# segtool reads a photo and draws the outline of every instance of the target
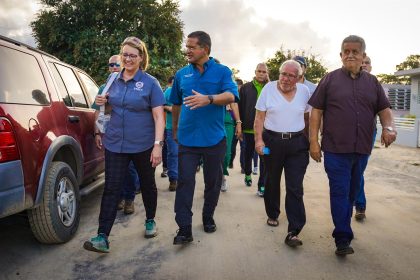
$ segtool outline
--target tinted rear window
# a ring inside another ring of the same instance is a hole
[[[50,101],[46,85],[39,65],[35,57],[29,54],[2,46],[0,46],[0,103],[7,103],[31,104],[40,105],[46,105],[50,103]]]
[[[64,83],[67,92],[70,97],[72,105],[75,107],[89,108],[82,89],[74,73],[71,68],[59,64],[55,64],[56,67]]]
[[[87,90],[87,91],[92,103],[93,103],[98,92],[98,87],[92,79],[85,74],[81,72],[78,72],[80,77],[84,84]]]

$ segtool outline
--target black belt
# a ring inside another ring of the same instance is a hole
[[[271,135],[278,137],[281,137],[282,140],[287,140],[291,139],[295,137],[297,137],[303,134],[303,130],[298,132],[277,132],[265,129],[265,133],[266,132]]]

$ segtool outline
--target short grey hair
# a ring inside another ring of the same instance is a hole
[[[361,49],[363,53],[364,53],[366,49],[366,45],[364,39],[362,37],[355,35],[348,35],[343,41],[341,47],[341,51],[343,51],[344,45],[346,43],[359,43],[361,45]]]
[[[291,59],[284,61],[281,65],[279,69],[280,74],[286,65],[291,65],[295,66],[296,71],[299,77],[300,76],[303,74],[303,71],[300,64],[296,61]]]
[[[257,68],[261,66],[262,66],[266,68],[268,71],[268,67],[267,67],[266,63],[262,62],[260,63],[258,63],[255,70],[259,69]]]

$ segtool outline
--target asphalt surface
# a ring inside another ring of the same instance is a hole
[[[307,223],[300,235],[304,245],[294,250],[283,243],[287,232],[287,221],[284,211],[284,182],[281,183],[282,195],[280,226],[275,228],[267,226],[263,200],[255,195],[257,177],[253,175],[254,186],[246,188],[237,162],[228,180],[229,190],[221,194],[215,217],[218,228],[214,234],[204,233],[201,222],[201,211],[203,203],[203,185],[202,172],[198,173],[194,204],[193,230],[194,242],[185,246],[172,246],[177,227],[174,218],[173,206],[175,194],[168,191],[168,180],[159,176],[162,167],[157,168],[156,177],[159,191],[156,221],[159,233],[156,238],[148,239],[143,238],[145,216],[141,196],[136,196],[136,212],[129,216],[119,213],[110,237],[112,251],[108,254],[101,254],[85,251],[82,247],[84,241],[96,234],[102,188],[82,200],[82,215],[78,232],[69,243],[58,245],[46,245],[38,243],[31,234],[27,218],[22,214],[0,220],[0,279],[247,279],[420,279],[420,149],[416,149],[394,146],[388,149],[375,148],[366,172],[367,218],[363,223],[352,221],[355,238],[352,243],[355,253],[343,258],[334,255],[335,246],[331,234],[333,227],[330,213],[328,181],[322,165],[311,161],[304,182]]]

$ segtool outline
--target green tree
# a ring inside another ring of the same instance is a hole
[[[407,70],[411,69],[420,68],[420,55],[409,55],[404,62],[401,63],[395,66],[397,71]]]
[[[321,79],[327,72],[327,68],[322,65],[321,61],[318,60],[316,55],[310,54],[306,55],[305,52],[299,52],[295,50],[289,50],[285,51],[282,46],[275,54],[273,58],[268,59],[266,62],[269,72],[270,80],[278,80],[279,74],[279,68],[283,62],[289,59],[292,59],[295,55],[299,55],[305,57],[307,63],[307,67],[306,71],[305,78],[314,83],[318,83]]]
[[[396,76],[392,74],[378,74],[377,77],[380,83],[385,84],[409,84],[409,78],[406,77]]]
[[[232,71],[233,79],[238,79],[239,78],[239,74],[240,70],[233,68],[230,70]]]
[[[406,76],[396,76],[392,74],[378,74],[377,76],[379,81],[382,83],[387,84],[403,84],[410,85],[411,81],[410,77]],[[409,55],[404,61],[397,65],[396,66],[396,71],[410,70],[411,69],[420,68],[420,55]]]
[[[31,25],[36,40],[39,48],[57,57],[63,61],[76,66],[84,70],[94,78],[98,83],[102,83],[108,75],[106,62],[110,56],[120,52],[120,45],[127,36],[136,36],[145,42],[149,52],[150,60],[148,72],[158,78],[163,86],[168,77],[174,74],[177,69],[186,63],[181,50],[181,45],[183,37],[183,24],[179,17],[180,12],[178,1],[174,0],[121,0],[117,1],[111,0],[41,0],[43,7]]]

